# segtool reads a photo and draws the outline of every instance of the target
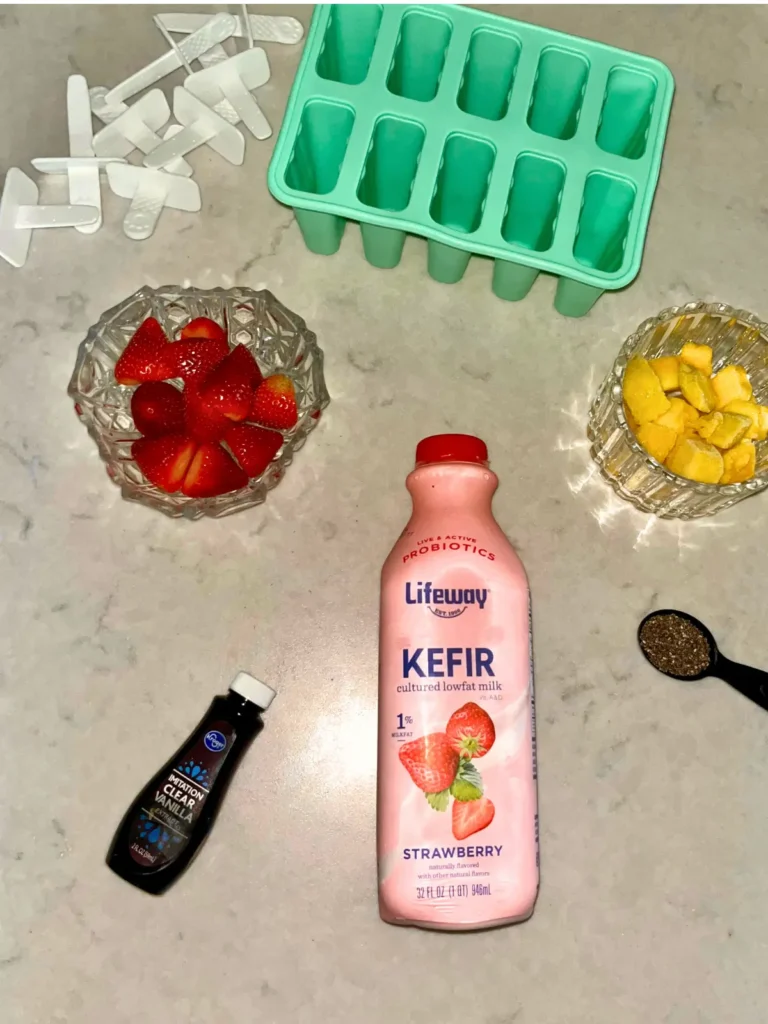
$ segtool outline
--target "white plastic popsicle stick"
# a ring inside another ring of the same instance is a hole
[[[153,89],[134,104],[125,108],[125,112],[98,132],[94,138],[94,150],[101,156],[127,156],[135,147],[146,155],[161,145],[163,140],[158,132],[168,121],[171,115],[170,107],[161,89]],[[192,176],[193,170],[188,162],[181,159],[166,169],[171,173]]]
[[[238,166],[244,162],[245,140],[241,132],[183,87],[175,87],[174,92],[174,116],[185,128],[175,136],[165,140],[161,145],[145,156],[144,161],[145,166],[151,168],[165,167],[173,160],[204,144],[208,144],[225,159]]]
[[[46,206],[31,205],[19,207],[14,228],[22,230],[32,230],[65,227],[75,227],[94,223],[98,218],[98,209],[94,207],[79,207],[71,205],[54,205]]]
[[[247,4],[244,3],[240,5],[241,9],[240,23],[244,28],[247,41],[248,49],[252,49],[254,46],[254,41],[253,28],[250,19]]]
[[[229,59],[229,55],[220,43],[216,45],[198,58],[202,67],[206,68]],[[221,116],[232,124],[237,124],[241,118],[231,103],[225,99],[216,104],[209,104]],[[170,32],[166,29],[158,15],[153,15],[153,22],[172,48],[178,47]],[[189,75],[195,73],[191,65],[184,58],[184,65]]]
[[[181,62],[181,64],[186,70],[188,74],[193,74],[193,69],[191,64],[185,55],[183,50],[179,46],[165,27],[157,15],[153,15],[153,21],[156,27],[160,32],[170,47],[175,51]]]
[[[70,75],[67,82],[67,113],[69,144],[69,153],[71,157],[91,157],[95,155],[93,148],[93,135],[90,104],[87,82],[83,75]]]
[[[230,123],[242,122],[257,139],[267,139],[272,133],[270,125],[250,91],[263,85],[269,80],[270,70],[265,51],[259,47],[240,52],[226,61],[190,75],[185,82],[185,88]],[[224,107],[225,102],[231,108],[232,114]]]
[[[58,227],[75,227],[95,224],[98,220],[101,212],[95,207],[64,205],[38,206],[39,193],[36,183],[19,168],[11,167],[7,172],[0,202],[0,257],[16,267],[22,267],[27,259],[33,230]]]
[[[114,193],[132,201],[123,221],[123,230],[126,236],[135,240],[143,240],[151,236],[164,207],[170,207],[191,212],[198,212],[201,208],[201,198],[199,186],[192,179],[170,174],[165,171],[125,164],[121,165],[111,165],[107,172],[110,186]]]
[[[108,106],[113,105],[117,101],[123,101],[164,77],[181,66],[184,60],[190,62],[215,45],[234,35],[236,28],[236,22],[234,16],[224,13],[220,13],[209,19],[198,29],[160,58],[135,73],[106,94],[105,101]]]
[[[255,138],[262,140],[270,137],[272,133],[271,127],[266,117],[256,101],[244,84],[242,78],[238,78],[222,83],[222,91],[242,122]],[[255,51],[244,51],[250,53]]]
[[[65,157],[33,158],[30,162],[40,173],[55,174],[69,173],[73,170],[79,170],[89,169],[98,171],[106,168],[108,164],[115,162],[124,163],[125,159],[117,157],[97,157]],[[96,205],[94,204],[76,204],[72,205]]]
[[[30,162],[39,171],[45,173],[66,173],[68,177],[69,198],[70,204],[76,206],[94,207],[100,212],[96,222],[77,226],[78,231],[87,234],[97,231],[101,225],[101,197],[99,171],[105,162],[94,156],[90,103],[86,79],[81,75],[70,75],[67,84],[67,114],[70,156],[61,158],[35,158]]]
[[[300,22],[293,17],[258,15],[251,14],[249,20],[254,42],[270,42],[290,45],[298,42],[303,38],[304,30]],[[204,14],[174,12],[158,14],[167,31],[184,34],[194,32],[204,24],[208,16]],[[242,18],[235,16],[236,24],[235,37],[240,38],[248,37]]]
[[[107,87],[101,86],[94,86],[89,89],[89,97],[92,114],[105,124],[111,123],[128,109],[127,105],[121,102],[110,105],[106,104],[106,97],[109,91]]]
[[[222,13],[209,18],[205,18],[202,24],[185,39],[166,53],[104,93],[102,89],[90,89],[90,95],[93,112],[104,119],[101,112],[116,108],[127,99],[158,81],[178,68],[182,66],[182,57],[189,62],[195,60],[214,45],[221,42],[235,34],[237,20],[231,15]]]
[[[204,69],[223,61],[229,59],[229,55],[222,45],[218,44],[199,56],[199,62]]]

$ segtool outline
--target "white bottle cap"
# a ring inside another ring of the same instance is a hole
[[[245,672],[241,671],[236,675],[229,688],[250,702],[254,703],[263,710],[267,709],[276,695],[276,691],[260,680]]]

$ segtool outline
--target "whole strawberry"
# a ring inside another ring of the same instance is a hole
[[[459,766],[459,755],[454,749],[445,733],[437,732],[403,744],[399,750],[399,757],[415,785],[428,795],[445,794],[444,807],[434,807],[441,810],[447,808],[448,800],[447,792],[453,783]]]
[[[452,714],[446,726],[446,733],[453,749],[462,757],[469,759],[483,757],[491,748],[495,741],[495,728],[492,720],[486,711],[474,702],[469,702]]]
[[[132,395],[131,410],[136,429],[146,436],[159,436],[164,434],[181,432],[184,428],[184,395],[169,382],[143,382]]]
[[[277,430],[290,430],[298,421],[298,411],[294,388],[290,378],[283,374],[275,374],[263,380],[256,389],[248,419],[261,426]]]

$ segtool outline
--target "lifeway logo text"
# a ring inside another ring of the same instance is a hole
[[[450,618],[459,616],[471,605],[476,605],[480,610],[484,609],[488,596],[488,590],[484,588],[467,588],[435,587],[431,581],[417,581],[416,583],[406,582],[405,587],[405,602],[409,605],[426,605],[433,614],[439,617]]]

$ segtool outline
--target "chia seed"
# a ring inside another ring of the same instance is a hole
[[[664,613],[652,617],[646,620],[640,629],[639,642],[645,656],[655,668],[666,674],[683,677],[695,677],[705,671],[712,661],[712,654],[708,639],[693,622],[674,613]]]

